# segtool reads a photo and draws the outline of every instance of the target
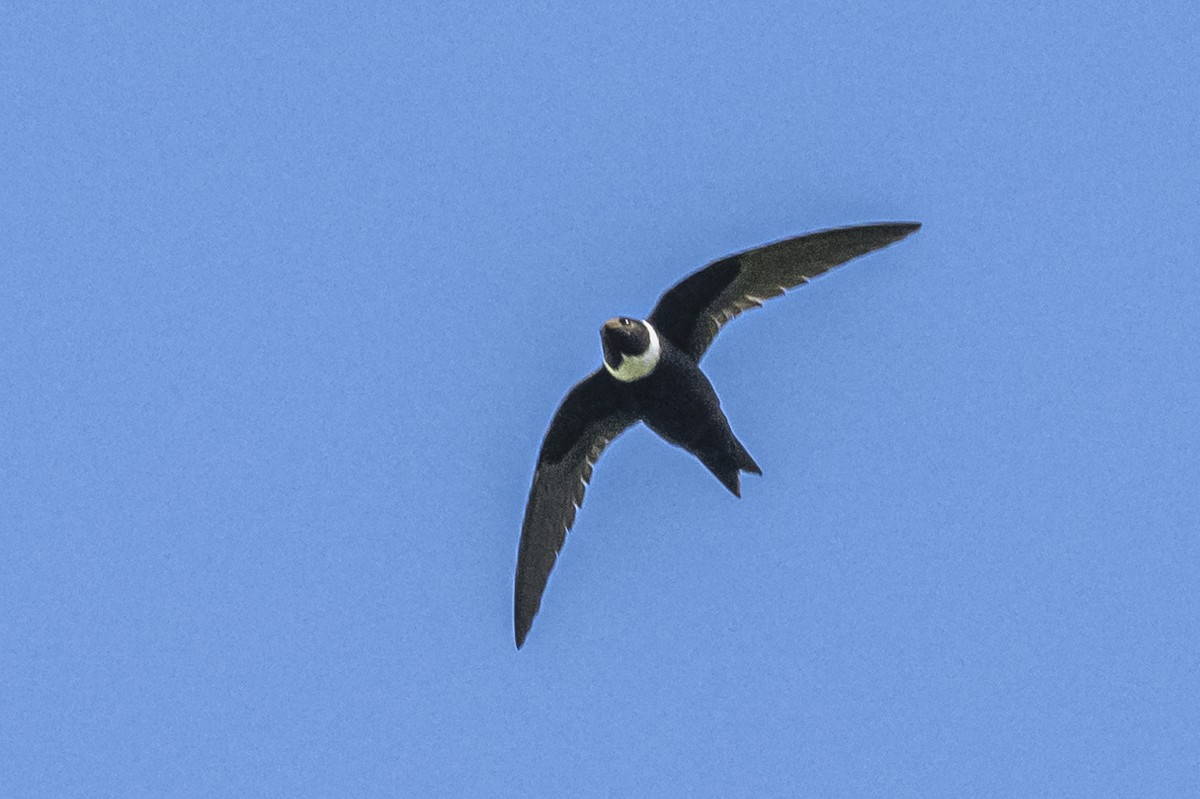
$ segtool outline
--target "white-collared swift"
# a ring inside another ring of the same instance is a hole
[[[604,365],[572,388],[557,411],[544,438],[526,508],[518,552],[514,604],[515,641],[520,649],[539,609],[547,581],[583,498],[595,463],[606,446],[629,427],[641,421],[668,442],[693,454],[730,491],[740,498],[740,472],[762,475],[761,469],[734,434],[711,384],[698,363],[725,322],[847,261],[899,241],[919,229],[920,223],[904,222],[836,228],[783,240],[712,262],[664,292],[648,318],[616,317],[600,327]]]

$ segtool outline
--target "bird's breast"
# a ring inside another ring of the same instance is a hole
[[[714,424],[720,425],[724,419],[717,396],[708,380],[696,367],[676,364],[669,359],[664,359],[654,373],[643,380],[628,385],[628,389],[641,418],[652,430],[669,441],[685,446],[700,437]]]

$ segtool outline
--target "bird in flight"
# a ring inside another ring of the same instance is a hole
[[[616,317],[600,327],[604,365],[573,387],[558,409],[543,440],[526,508],[519,545],[514,598],[515,641],[518,649],[523,645],[541,601],[549,576],[581,504],[596,461],[607,445],[639,420],[668,442],[689,451],[733,494],[740,497],[740,472],[762,474],[761,469],[732,431],[712,385],[697,365],[720,329],[733,318],[845,262],[901,240],[921,227],[919,223],[884,223],[825,230],[773,243],[718,260],[691,274],[664,293],[647,319]]]

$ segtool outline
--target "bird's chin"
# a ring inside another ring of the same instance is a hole
[[[602,335],[602,343],[603,359],[606,366],[611,370],[618,369],[624,361],[625,355],[617,348],[617,342],[613,341],[611,337]]]

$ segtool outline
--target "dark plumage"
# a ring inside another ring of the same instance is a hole
[[[604,448],[631,425],[641,421],[661,437],[693,454],[733,493],[740,497],[740,472],[763,473],[731,430],[714,389],[698,364],[720,328],[732,318],[842,263],[902,239],[918,229],[919,223],[887,223],[827,230],[777,242],[716,261],[684,279],[664,293],[646,321],[619,316],[602,325],[603,366],[572,388],[556,413],[543,442],[526,509],[519,548],[514,603],[515,640],[520,649],[536,614],[550,573],[583,498],[594,465]]]

